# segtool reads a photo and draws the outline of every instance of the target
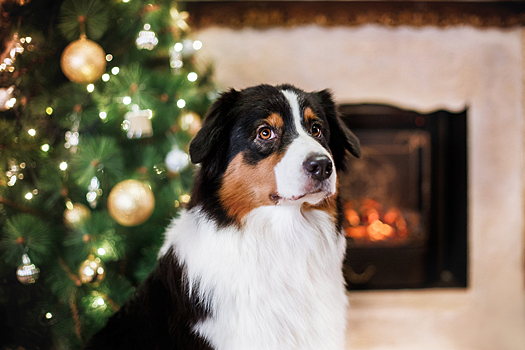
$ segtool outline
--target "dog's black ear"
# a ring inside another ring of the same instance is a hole
[[[321,90],[323,91],[315,92],[315,94],[322,107],[329,124],[330,135],[329,146],[334,158],[335,165],[337,169],[345,170],[345,161],[346,149],[354,156],[358,158],[361,156],[360,144],[359,140],[344,124],[337,113],[335,104],[332,97],[332,93],[328,90]]]
[[[189,150],[191,160],[193,164],[201,163],[209,159],[213,159],[218,152],[227,146],[229,135],[224,135],[225,127],[228,123],[229,112],[237,99],[239,92],[232,89],[220,95],[210,108],[204,120],[202,127],[191,142]]]

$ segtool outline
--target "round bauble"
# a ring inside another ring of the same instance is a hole
[[[189,162],[189,155],[183,151],[176,147],[174,147],[166,156],[165,163],[169,171],[176,173],[181,171],[188,166]]]
[[[17,275],[17,279],[23,284],[30,284],[35,283],[39,276],[40,270],[33,264],[32,264],[30,259],[27,254],[23,254],[22,259],[22,265],[19,266],[16,273]]]
[[[64,221],[67,227],[72,228],[76,228],[80,226],[84,223],[90,218],[91,212],[86,206],[80,203],[73,203],[71,209],[66,209],[64,212]]]
[[[154,209],[155,203],[155,199],[153,193],[148,185],[136,180],[124,180],[113,187],[108,197],[108,210],[112,218],[118,223],[124,226],[135,226],[143,223],[150,217]]]
[[[79,269],[79,276],[82,283],[87,284],[97,285],[104,279],[105,275],[105,269],[103,264],[100,258],[95,258],[94,255],[89,255],[87,259],[82,263]]]
[[[67,78],[76,83],[92,83],[99,79],[103,74],[105,72],[106,64],[105,52],[98,44],[86,38],[84,34],[79,39],[69,44],[62,53],[61,62],[61,67],[63,72]]]

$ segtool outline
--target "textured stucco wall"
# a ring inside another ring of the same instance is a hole
[[[327,28],[310,26],[292,29],[242,30],[210,28],[194,34],[204,44],[199,59],[213,61],[216,68],[216,79],[221,86],[239,88],[261,83],[291,83],[307,90],[331,88],[340,102],[378,102],[426,112],[441,108],[458,111],[468,107],[470,286],[467,290],[434,290],[350,293],[351,309],[349,313],[348,349],[459,350],[504,350],[525,349],[525,299],[523,273],[523,239],[524,223],[522,139],[522,34],[519,29],[503,30],[460,27],[447,29],[427,28],[387,28],[372,26],[353,28]]]

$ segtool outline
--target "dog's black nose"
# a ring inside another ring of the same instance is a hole
[[[310,156],[303,162],[303,168],[306,174],[315,180],[322,181],[326,179],[331,175],[333,167],[332,162],[326,155],[318,154]]]

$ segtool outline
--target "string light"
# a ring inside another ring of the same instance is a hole
[[[25,198],[27,200],[31,200],[33,198],[33,194],[31,192],[27,192],[29,193],[26,193]]]
[[[174,60],[170,62],[170,64],[171,68],[178,69],[182,67],[183,65],[183,64],[182,60]]]
[[[29,129],[28,132],[29,135],[34,137],[36,134],[36,130],[32,128],[33,129]]]
[[[48,312],[45,314],[46,319],[51,319],[53,317],[52,313]]]
[[[110,75],[106,73],[102,75],[102,79],[105,83],[106,82],[110,80]]]
[[[107,54],[106,57],[106,61],[108,62],[112,61],[113,57],[113,55],[109,54]]]
[[[60,170],[65,171],[67,169],[68,165],[66,162],[61,162],[59,166]]]
[[[99,114],[100,119],[105,120],[107,117],[107,113],[103,111],[102,110]]]
[[[13,108],[16,103],[16,98],[12,98],[10,99],[5,103],[5,107],[8,109]]]
[[[186,104],[186,101],[183,99],[179,99],[177,102],[177,106],[180,108],[184,108]]]
[[[100,255],[104,255],[106,254],[106,250],[103,248],[98,248],[97,253]]]
[[[118,75],[120,70],[119,67],[114,67],[111,69],[111,73],[114,75]]]
[[[183,44],[179,42],[177,42],[174,46],[174,50],[177,52],[181,52],[183,48]]]
[[[198,77],[197,73],[193,72],[191,72],[187,75],[187,79],[191,82],[195,82],[196,81]]]
[[[46,110],[46,114],[50,115],[54,112],[53,111],[52,107],[47,107]]]
[[[88,84],[86,89],[88,89],[86,90],[90,93],[93,92],[95,87],[94,88],[94,84]]]
[[[202,48],[202,42],[198,40],[197,40],[193,42],[193,48],[196,50],[198,50]]]
[[[123,104],[128,105],[131,103],[131,97],[127,96],[123,97],[122,100]]]

